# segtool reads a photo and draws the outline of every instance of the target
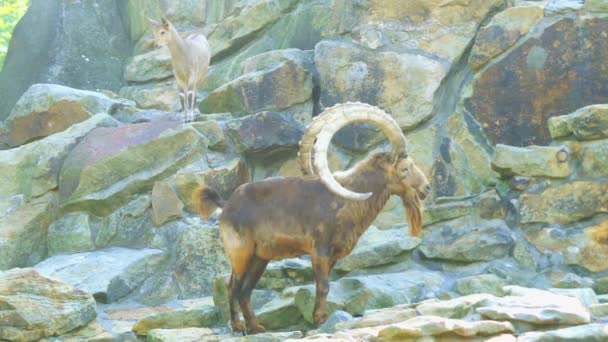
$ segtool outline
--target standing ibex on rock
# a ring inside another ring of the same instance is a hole
[[[220,233],[232,270],[229,286],[229,299],[232,331],[245,332],[245,327],[238,316],[237,300],[247,324],[248,333],[265,331],[254,315],[250,298],[252,291],[270,260],[294,257],[306,254],[311,255],[316,284],[316,299],[313,314],[315,324],[323,323],[327,318],[326,298],[329,291],[328,276],[336,262],[350,253],[359,239],[379,213],[391,195],[395,194],[401,197],[405,206],[412,235],[419,236],[422,219],[422,202],[430,191],[430,185],[425,176],[407,153],[406,139],[399,126],[392,117],[377,108],[362,103],[346,103],[329,108],[314,120],[305,132],[300,145],[300,156],[303,169],[319,174],[302,178],[285,178],[279,177],[242,185],[224,202],[215,191],[203,185],[192,193],[200,214],[204,218],[219,207],[223,208],[220,220]],[[385,132],[393,147],[392,151],[372,154],[347,171],[332,174],[328,166],[327,150],[333,135],[341,128],[355,121],[376,124]],[[311,151],[314,147],[314,158],[311,162]]]
[[[196,93],[199,85],[206,75],[209,66],[211,55],[209,44],[204,35],[198,33],[194,33],[182,38],[179,33],[171,23],[163,18],[160,23],[147,17],[147,19],[153,27],[154,43],[156,48],[167,45],[170,52],[173,71],[180,94],[180,99],[182,107],[182,111],[185,112],[185,122],[191,122],[194,118],[194,108],[196,104]]]

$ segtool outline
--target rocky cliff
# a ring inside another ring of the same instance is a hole
[[[0,295],[0,314],[10,318],[0,325],[0,339],[31,340],[61,334],[60,341],[146,339],[152,341],[227,340],[225,276],[229,269],[219,237],[216,216],[205,222],[196,217],[190,193],[197,184],[208,183],[226,197],[242,183],[274,176],[298,176],[297,145],[307,124],[325,108],[347,101],[367,102],[383,109],[395,118],[408,138],[410,152],[432,183],[433,191],[427,200],[422,239],[407,236],[403,208],[397,198],[390,201],[350,255],[339,263],[333,272],[329,301],[333,316],[319,331],[310,323],[314,294],[310,262],[306,257],[271,263],[253,295],[256,311],[267,328],[284,332],[260,336],[258,340],[312,339],[461,341],[551,341],[573,337],[583,341],[606,340],[608,273],[608,142],[608,2],[601,0],[462,0],[458,1],[344,0],[165,0],[51,1],[35,0],[15,30],[0,81]],[[209,39],[213,55],[210,70],[199,92],[199,113],[192,124],[180,124],[179,103],[167,48],[154,49],[145,16],[170,18],[180,32],[203,32]],[[329,162],[334,169],[346,169],[371,150],[386,148],[384,137],[370,125],[356,125],[343,129],[333,140]],[[34,311],[22,303],[46,296]],[[12,288],[28,283],[29,293],[14,294]],[[57,315],[54,321],[35,316],[42,311]],[[67,301],[77,309],[70,313],[58,309]],[[97,303],[97,320],[91,315],[92,295]]]

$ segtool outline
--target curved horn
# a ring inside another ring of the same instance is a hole
[[[311,175],[315,174],[312,164],[312,157],[311,152],[318,135],[327,122],[327,116],[323,115],[318,116],[314,117],[312,122],[307,128],[303,135],[302,139],[299,143],[299,151],[298,153],[299,163],[304,174],[307,175]]]
[[[327,158],[327,151],[332,138],[336,132],[345,126],[352,123],[369,123],[377,125],[386,135],[393,147],[393,153],[402,156],[407,156],[407,143],[405,137],[396,121],[389,115],[380,109],[367,104],[359,103],[345,103],[326,109],[321,115],[326,123],[319,132],[316,143],[314,145],[314,166],[319,175],[322,182],[334,193],[345,198],[355,200],[364,200],[370,197],[372,193],[359,193],[353,192],[345,188],[335,180],[329,168]]]
[[[145,18],[148,22],[149,23],[154,26],[157,26],[161,24],[157,21],[152,19],[151,18],[146,16]]]

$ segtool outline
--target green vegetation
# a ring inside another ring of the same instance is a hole
[[[7,51],[9,42],[15,25],[16,25],[19,20],[25,13],[30,2],[30,0],[0,0],[0,70],[2,68]]]

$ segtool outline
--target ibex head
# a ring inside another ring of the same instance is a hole
[[[317,117],[307,129],[300,143],[300,163],[305,174],[318,174],[322,182],[334,193],[348,199],[355,200],[367,200],[373,193],[357,193],[345,188],[334,178],[328,166],[327,155],[327,150],[333,136],[338,130],[347,125],[356,122],[374,124],[381,128],[388,138],[392,145],[392,151],[387,153],[378,153],[369,157],[369,164],[377,170],[382,170],[384,177],[384,184],[390,193],[401,197],[407,212],[407,216],[412,235],[419,236],[422,222],[422,201],[430,194],[431,187],[425,175],[417,166],[407,152],[407,142],[399,126],[393,118],[378,108],[363,103],[346,103],[329,108],[321,115]]]
[[[170,29],[172,25],[167,19],[163,17],[160,22],[152,19],[146,16],[146,19],[150,24],[152,26],[152,30],[154,38],[154,44],[155,48],[159,48],[163,46],[167,45],[170,33]]]

